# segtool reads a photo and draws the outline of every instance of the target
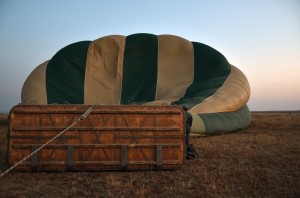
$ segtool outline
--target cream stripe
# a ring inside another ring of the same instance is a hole
[[[24,83],[22,89],[21,94],[21,98],[22,104],[47,104],[46,82],[46,71],[47,65],[49,61],[46,61],[40,65],[35,68],[28,77]]]
[[[231,66],[231,73],[225,81],[223,85],[218,89],[216,93],[209,97],[201,103],[192,108],[189,112],[194,113],[204,113],[225,112],[230,112],[235,111],[241,108],[246,104],[249,99],[250,95],[250,87],[248,81],[246,77],[239,69],[234,66]]]
[[[183,38],[171,35],[158,35],[158,66],[157,83],[156,96],[155,100],[158,101],[162,100],[166,103],[176,101],[180,98],[183,97],[187,89],[193,81],[194,73],[194,58],[193,47],[191,42]]]
[[[192,114],[193,120],[192,126],[191,129],[191,133],[194,134],[200,135],[202,134],[203,136],[206,130],[205,124],[204,123],[202,119],[199,115],[195,114]]]
[[[113,35],[100,38],[92,42],[89,47],[88,52],[87,58],[85,79],[84,94],[84,104],[120,104],[122,80],[124,51],[126,37],[119,35]]]

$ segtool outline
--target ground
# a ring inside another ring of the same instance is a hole
[[[300,197],[300,112],[252,112],[252,123],[248,129],[226,134],[207,137],[192,138],[191,141],[196,148],[198,154],[195,160],[187,160],[180,169],[173,171],[135,171],[125,172],[119,171],[77,172],[32,173],[11,172],[0,179],[0,197],[191,197]],[[2,172],[7,168],[6,161],[6,142],[7,126],[6,115],[2,115],[0,121],[0,168]]]

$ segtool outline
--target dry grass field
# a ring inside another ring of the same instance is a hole
[[[198,154],[195,160],[186,161],[180,169],[173,171],[134,171],[128,172],[116,171],[96,172],[28,173],[12,172],[0,178],[0,197],[191,197],[300,197],[300,112],[252,112],[252,125],[248,129],[232,133],[207,137],[192,138],[192,142],[197,150]],[[6,161],[6,149],[7,117],[2,115],[0,120],[0,168],[2,172],[7,168]]]

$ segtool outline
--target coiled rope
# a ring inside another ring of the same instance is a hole
[[[34,151],[28,155],[11,167],[2,173],[0,174],[0,178],[11,171],[16,167],[22,163],[26,160],[31,157],[39,151],[49,144],[54,140],[63,134],[75,125],[79,123],[87,117],[93,110],[97,105],[91,107],[83,114],[82,114],[78,120],[59,133],[51,139]]]

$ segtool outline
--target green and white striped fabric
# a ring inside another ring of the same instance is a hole
[[[223,55],[214,49],[202,43],[192,42],[180,37],[171,35],[134,34],[127,36],[115,35],[103,37],[93,41],[82,41],[67,46],[59,51],[49,60],[38,66],[28,77],[23,86],[21,95],[23,104],[123,104],[142,103],[146,105],[160,105],[164,104],[187,105],[194,118],[192,133],[199,134],[210,134],[233,131],[247,127],[251,121],[250,114],[246,104],[250,96],[250,88],[246,77],[239,69],[229,63]]]

